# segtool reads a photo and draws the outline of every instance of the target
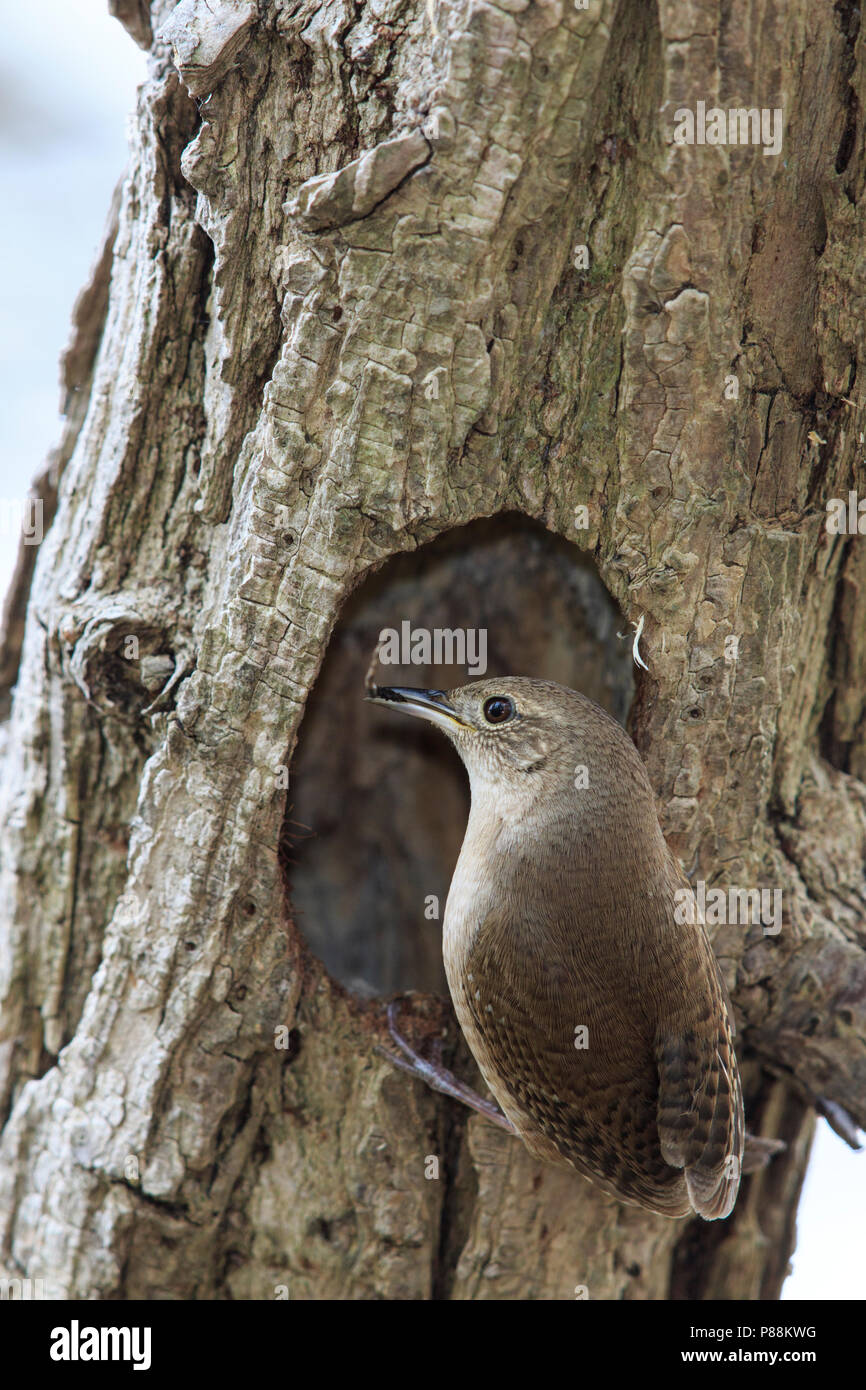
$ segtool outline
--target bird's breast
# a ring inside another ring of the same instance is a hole
[[[455,870],[447,898],[443,923],[443,955],[449,986],[454,995],[454,983],[464,971],[480,924],[494,895],[490,875],[483,872],[483,865],[477,857],[465,855],[465,843]]]

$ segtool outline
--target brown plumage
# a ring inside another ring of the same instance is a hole
[[[727,1216],[736,1200],[744,1154],[743,1103],[725,987],[703,926],[675,921],[676,892],[689,887],[661,834],[650,784],[641,759],[626,733],[592,701],[552,682],[512,677],[479,682],[445,693],[380,688],[375,698],[438,724],[450,737],[469,770],[472,809],[444,914],[444,960],[457,1017],[482,1074],[504,1113],[533,1155],[567,1164],[619,1199],[673,1217],[695,1210],[708,1220]]]

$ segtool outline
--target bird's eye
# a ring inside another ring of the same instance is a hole
[[[501,696],[495,696],[486,700],[483,706],[483,713],[487,722],[493,724],[502,724],[511,718],[514,713],[514,705],[509,698]]]

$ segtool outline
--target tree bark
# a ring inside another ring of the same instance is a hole
[[[3,1133],[0,1145],[0,1246],[5,1274],[41,1278],[55,1298],[774,1298],[785,1275],[817,1100],[833,1102],[866,1124],[866,968],[862,863],[866,849],[866,631],[856,612],[866,573],[860,536],[829,533],[825,504],[861,487],[866,238],[862,224],[864,60],[858,9],[840,0],[711,3],[439,1],[199,0],[114,0],[113,9],[152,54],[116,221],[80,309],[66,366],[67,432],[52,464],[59,504],[31,578],[24,563],[8,604],[2,677],[15,696],[0,742],[0,869]],[[466,815],[460,771],[430,735],[392,734],[360,700],[373,639],[402,620],[489,630],[492,671],[563,678],[624,716],[650,771],[668,841],[697,881],[783,890],[782,931],[720,925],[713,941],[736,1006],[750,1129],[787,1140],[788,1151],[745,1184],[728,1222],[671,1221],[617,1204],[574,1175],[532,1162],[522,1145],[397,1071],[386,1058],[385,993],[400,990],[403,1031],[472,1075],[442,988],[437,925],[424,903],[443,898]],[[675,143],[675,113],[699,103],[784,111],[783,150]],[[633,672],[621,629],[642,618],[644,669]]]

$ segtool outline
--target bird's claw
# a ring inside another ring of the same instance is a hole
[[[442,1065],[441,1061],[429,1062],[418,1054],[396,1028],[397,1002],[392,1000],[387,1007],[387,1019],[390,1038],[404,1056],[397,1056],[377,1046],[376,1051],[395,1065],[422,1080],[432,1088],[474,1109],[492,1123],[512,1134],[516,1132],[512,1124],[494,1102],[486,1100]],[[437,1049],[441,1053],[441,1042],[437,1039]]]

